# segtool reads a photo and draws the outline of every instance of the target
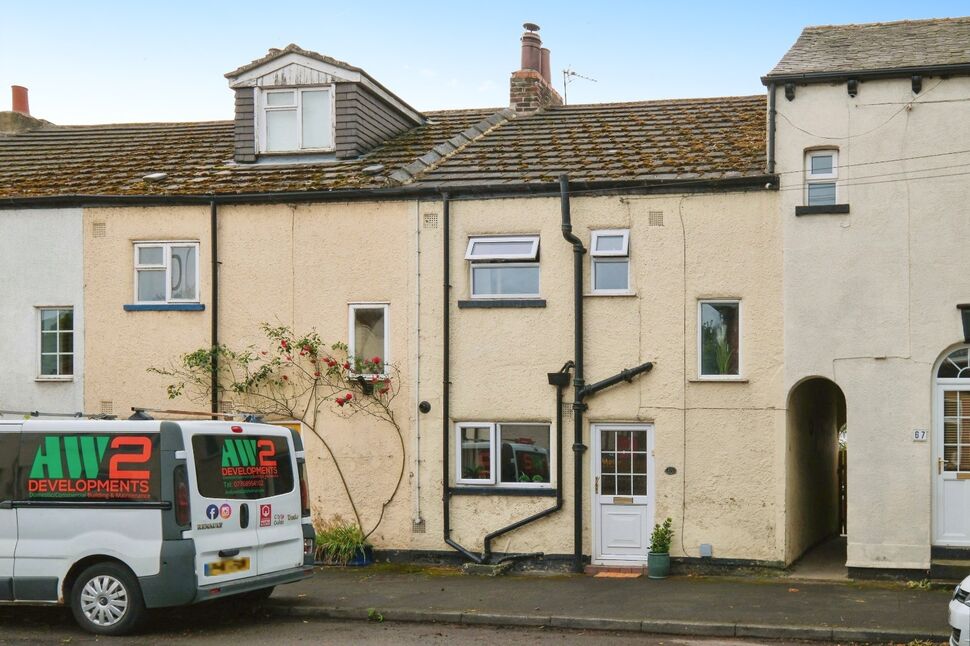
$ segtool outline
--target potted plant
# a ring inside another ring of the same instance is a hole
[[[651,544],[648,556],[648,577],[654,579],[662,579],[668,576],[670,568],[670,562],[669,549],[673,535],[672,524],[672,519],[668,517],[662,524],[656,524],[651,534]]]
[[[316,528],[317,561],[327,565],[356,566],[370,565],[373,561],[372,546],[368,544],[362,530],[357,524],[344,522],[338,516],[323,524]]]

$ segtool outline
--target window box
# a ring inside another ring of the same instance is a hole
[[[184,242],[142,242],[134,244],[134,283],[136,304],[195,303],[199,303],[199,243],[196,241]]]
[[[539,299],[539,235],[531,236],[517,236],[473,237],[469,239],[465,259],[470,261],[471,299]]]
[[[595,295],[630,295],[629,230],[624,229],[593,231],[591,235],[590,255],[591,267],[591,292]]]
[[[742,338],[740,300],[717,299],[699,301],[698,308],[697,348],[698,354],[698,380],[739,380],[741,375],[741,342]]]
[[[38,307],[39,328],[38,381],[73,381],[74,369],[74,324],[72,307]]]
[[[551,430],[549,424],[521,423],[465,422],[456,424],[456,484],[497,489],[548,489],[552,487],[552,466],[554,458],[552,451]]]
[[[264,153],[331,152],[335,149],[334,139],[335,123],[334,94],[332,86],[319,86],[302,89],[298,88],[284,88],[258,91],[259,109],[257,113],[259,152]]]

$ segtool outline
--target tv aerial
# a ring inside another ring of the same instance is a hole
[[[577,79],[581,79],[593,82],[598,82],[596,79],[582,75],[574,71],[570,66],[562,70],[563,76],[563,88],[564,86],[563,100],[564,104],[568,104],[568,84]]]

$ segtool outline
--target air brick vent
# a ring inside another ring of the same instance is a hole
[[[102,400],[100,403],[100,413],[103,415],[113,415],[113,401],[107,400]]]
[[[423,217],[423,228],[428,229],[438,229],[438,213],[426,213]]]
[[[92,236],[95,238],[104,238],[106,235],[106,222],[94,222],[92,225]]]
[[[648,216],[648,225],[653,227],[654,226],[664,226],[664,215],[662,211],[649,211]]]

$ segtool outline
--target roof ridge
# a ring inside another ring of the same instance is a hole
[[[431,150],[413,161],[391,172],[388,177],[393,182],[399,185],[407,184],[417,179],[418,175],[436,168],[447,160],[463,150],[472,143],[484,137],[497,128],[515,117],[515,113],[509,108],[503,108],[461,132],[443,143],[435,145]]]
[[[546,113],[565,110],[571,108],[592,108],[656,105],[660,104],[706,102],[712,102],[734,100],[739,101],[744,100],[765,99],[767,94],[751,94],[752,95],[694,97],[655,99],[636,101],[591,103],[579,104],[571,104],[551,107],[546,110]]]
[[[865,23],[850,23],[840,24],[814,25],[804,26],[803,31],[809,31],[840,28],[859,28],[881,26],[890,26],[908,24],[922,24],[948,22],[970,22],[970,16],[960,16],[956,17],[944,17],[920,19],[904,19],[893,21],[884,21]]]

